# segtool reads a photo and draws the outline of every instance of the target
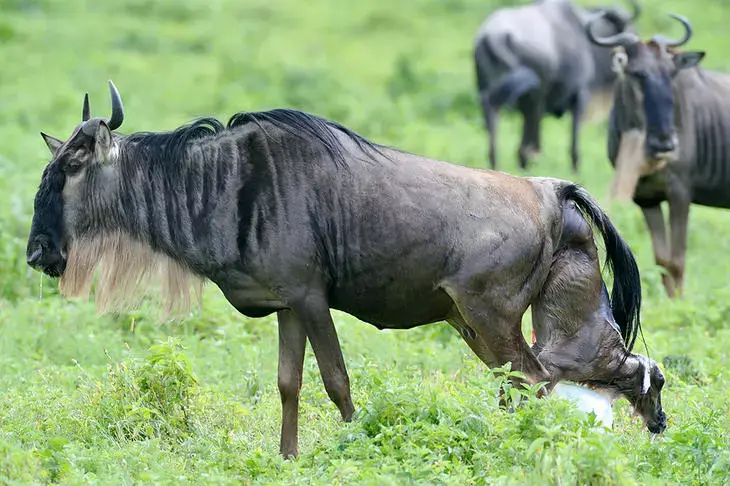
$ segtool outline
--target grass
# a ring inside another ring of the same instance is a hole
[[[344,4],[330,0],[177,1],[123,0],[115,2],[40,0],[0,0],[0,257],[0,484],[234,484],[243,483],[326,484],[722,484],[730,479],[729,328],[730,215],[722,210],[692,207],[685,299],[673,303],[665,299],[640,211],[632,205],[606,207],[638,258],[645,292],[644,327],[650,354],[663,364],[668,379],[663,399],[670,427],[661,439],[652,440],[622,401],[615,405],[615,430],[606,433],[562,400],[526,400],[515,414],[499,410],[496,395],[506,371],[486,369],[447,325],[437,324],[403,332],[381,332],[342,313],[334,313],[351,379],[357,413],[354,422],[344,425],[324,392],[311,350],[307,351],[302,399],[299,460],[286,462],[277,455],[280,411],[276,380],[277,328],[273,317],[251,320],[238,315],[213,286],[206,287],[203,309],[175,323],[157,323],[153,306],[118,315],[97,316],[91,303],[60,299],[54,282],[28,270],[23,258],[35,190],[48,155],[38,131],[65,138],[80,120],[82,95],[89,90],[93,113],[108,115],[106,79],[112,78],[121,91],[126,109],[125,131],[171,129],[197,116],[211,114],[226,119],[236,111],[294,107],[334,119],[376,141],[460,164],[484,167],[486,142],[472,84],[471,39],[480,21],[499,4],[493,0],[415,0],[398,4],[381,0]],[[730,70],[730,39],[725,35],[730,9],[721,2],[706,0],[644,0],[641,33],[678,32],[666,12],[689,15],[697,31],[689,47],[708,51],[704,66]],[[599,116],[586,126],[582,135],[583,169],[577,178],[568,172],[569,121],[548,119],[544,124],[544,154],[528,172],[575,179],[605,203],[611,171],[605,155],[605,118]],[[515,172],[519,120],[505,114],[501,127],[499,169]]]

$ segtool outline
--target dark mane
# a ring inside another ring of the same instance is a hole
[[[228,122],[227,128],[233,128],[253,122],[263,129],[261,122],[268,122],[293,135],[306,139],[313,139],[322,144],[333,159],[337,162],[344,162],[344,147],[333,131],[338,131],[344,134],[355,143],[362,152],[370,155],[374,152],[382,156],[388,157],[379,150],[386,147],[374,143],[338,123],[301,111],[289,109],[275,109],[270,111],[256,112],[244,112],[233,115]]]
[[[267,122],[299,138],[321,144],[336,163],[344,163],[346,148],[335,132],[339,131],[353,141],[363,153],[371,157],[375,153],[387,157],[381,150],[384,146],[372,142],[338,123],[301,111],[289,109],[275,109],[270,111],[252,112],[241,112],[233,115],[225,126],[218,120],[212,117],[202,118],[169,132],[139,132],[123,137],[123,143],[132,144],[139,150],[145,151],[147,155],[158,159],[164,151],[171,160],[182,154],[190,142],[217,136],[228,130],[254,123],[266,133],[263,123]]]

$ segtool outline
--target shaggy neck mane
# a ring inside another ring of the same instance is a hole
[[[151,283],[159,282],[167,311],[188,311],[191,301],[190,288],[194,288],[199,298],[204,280],[238,262],[238,233],[239,193],[251,169],[248,138],[254,131],[272,137],[275,132],[293,135],[299,143],[317,144],[326,151],[336,168],[346,168],[344,139],[350,139],[360,151],[372,156],[374,152],[383,155],[379,146],[336,123],[300,111],[280,109],[264,112],[234,114],[226,126],[214,118],[204,118],[168,133],[137,133],[127,136],[116,136],[110,164],[88,167],[85,184],[74,198],[74,207],[83,208],[72,216],[66,269],[59,285],[60,292],[68,296],[89,296],[97,269],[99,276],[95,285],[97,307],[102,311],[132,307]],[[292,143],[293,138],[279,136],[278,143]],[[278,130],[266,132],[271,125]]]
[[[95,287],[95,301],[98,310],[102,312],[132,308],[138,304],[141,296],[155,281],[159,283],[161,297],[166,304],[165,309],[166,314],[187,312],[190,308],[192,300],[190,290],[194,289],[196,301],[200,302],[204,277],[196,274],[188,266],[178,261],[121,231],[104,232],[75,239],[69,247],[66,270],[60,280],[59,289],[64,296],[89,297],[95,273],[99,268],[98,277]]]
[[[622,132],[633,129],[644,130],[643,104],[640,100],[640,91],[636,83],[626,76],[616,80],[614,91],[614,101],[611,115],[617,129]]]

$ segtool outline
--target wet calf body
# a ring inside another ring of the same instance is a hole
[[[572,207],[564,212],[563,232],[556,250],[553,264],[540,296],[532,306],[532,320],[536,341],[532,348],[538,359],[545,366],[553,385],[561,380],[574,381],[607,391],[615,398],[625,396],[642,417],[650,431],[660,433],[666,426],[666,418],[662,409],[660,392],[665,379],[657,366],[645,357],[631,353],[626,353],[621,331],[614,318],[608,293],[598,270],[598,257],[590,226],[576,208]],[[592,298],[598,292],[600,299]]]
[[[66,142],[45,135],[53,156],[38,191],[28,249],[28,263],[50,275],[61,275],[60,289],[67,295],[87,295],[96,266],[102,266],[102,277],[96,286],[97,298],[135,291],[152,271],[160,269],[163,286],[171,300],[185,300],[184,283],[204,279],[214,282],[238,311],[254,318],[277,312],[279,327],[278,385],[282,402],[281,453],[297,455],[298,407],[306,340],[312,346],[326,391],[346,421],[354,414],[348,375],[330,309],[340,309],[380,328],[402,329],[445,320],[459,329],[464,340],[487,366],[501,366],[508,362],[532,384],[567,377],[609,381],[609,374],[595,372],[606,366],[614,383],[641,380],[653,362],[640,369],[629,352],[639,328],[640,281],[633,255],[603,211],[584,190],[564,180],[521,177],[463,167],[375,145],[341,126],[304,113],[287,110],[234,115],[227,127],[210,118],[168,133],[121,135],[111,132],[121,121],[121,100],[111,84],[115,110],[110,120],[87,116]],[[548,316],[539,325],[540,335],[568,326],[579,334],[581,325],[606,326],[598,317],[612,315],[620,332],[611,356],[627,358],[621,363],[610,362],[599,352],[593,360],[575,362],[592,370],[578,376],[550,340],[540,339],[540,359],[521,335],[521,318],[531,304]],[[604,295],[593,234],[582,214],[596,227],[606,243],[607,263],[615,275],[610,304]],[[663,428],[660,402],[641,411],[651,427]],[[641,397],[659,393],[661,385],[640,387]],[[570,293],[559,291],[573,281]],[[632,390],[619,391],[631,400]]]

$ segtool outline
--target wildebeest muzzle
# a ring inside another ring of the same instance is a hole
[[[661,134],[649,133],[647,136],[647,146],[649,154],[652,158],[662,158],[673,152],[677,146],[677,135],[672,133],[668,134]]]
[[[44,236],[40,235],[32,239],[28,246],[26,254],[27,258],[27,264],[34,269],[41,271],[51,277],[60,277],[64,273],[66,265],[66,259],[60,249],[59,249]]]

